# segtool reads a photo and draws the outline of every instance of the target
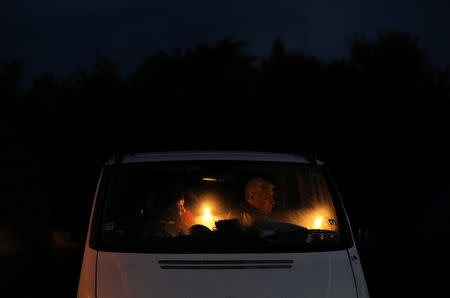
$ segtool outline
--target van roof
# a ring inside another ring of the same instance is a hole
[[[239,151],[170,151],[168,152],[159,152],[141,153],[118,156],[108,161],[105,165],[110,165],[118,162],[121,163],[156,162],[173,161],[190,161],[213,160],[220,160],[253,161],[281,162],[315,164],[323,165],[322,162],[314,158],[304,155],[300,155],[288,153],[261,152]]]

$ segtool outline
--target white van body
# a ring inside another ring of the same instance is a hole
[[[275,298],[302,297],[369,297],[368,291],[356,246],[350,227],[348,246],[342,249],[326,251],[275,253],[137,253],[102,251],[91,247],[91,236],[99,187],[97,186],[86,242],[78,289],[78,298],[147,298],[151,297],[230,298],[270,297]],[[171,152],[167,153],[152,153],[124,156],[119,159],[110,161],[105,165],[135,163],[146,163],[180,161],[245,161],[324,165],[319,161],[291,154],[240,152]],[[351,227],[345,214],[346,225]]]

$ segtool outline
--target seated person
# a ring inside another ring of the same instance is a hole
[[[160,220],[160,210],[156,206],[155,194],[152,192],[147,192],[144,199],[140,205],[137,209],[138,217],[138,226],[136,230],[139,234],[139,238],[155,237],[166,238],[170,235],[165,231],[165,226]]]
[[[245,227],[251,226],[256,219],[262,219],[267,218],[271,214],[273,205],[275,204],[274,197],[274,185],[269,181],[261,177],[257,177],[252,179],[247,183],[245,191],[245,200],[241,201],[239,207],[239,213],[238,218],[241,224]]]
[[[180,192],[176,196],[174,201],[170,203],[164,219],[160,222],[164,223],[168,232],[175,235],[179,235],[181,233],[186,233],[193,224],[193,216],[191,212],[185,208],[184,203],[185,205],[185,199],[184,194]]]

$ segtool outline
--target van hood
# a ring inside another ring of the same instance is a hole
[[[146,298],[155,297],[162,298],[166,297],[219,298],[249,298],[256,297],[260,298],[321,297],[357,297],[353,275],[347,251],[343,251],[279,254],[142,254],[99,252],[97,264],[97,298]]]

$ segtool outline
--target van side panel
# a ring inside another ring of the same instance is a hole
[[[90,247],[89,243],[94,213],[95,206],[101,181],[103,174],[103,169],[97,184],[97,185],[91,212],[89,226],[87,235],[85,245],[82,264],[78,286],[77,298],[96,298],[96,282],[97,260],[98,252]]]
[[[90,248],[87,244],[84,253],[83,260],[78,288],[77,298],[94,298],[96,297],[95,293],[96,289],[96,271],[97,255],[97,251]]]
[[[356,286],[358,295],[358,298],[369,298],[369,294],[364,274],[359,255],[356,246],[354,246],[348,249],[349,255],[350,260],[354,276]]]

